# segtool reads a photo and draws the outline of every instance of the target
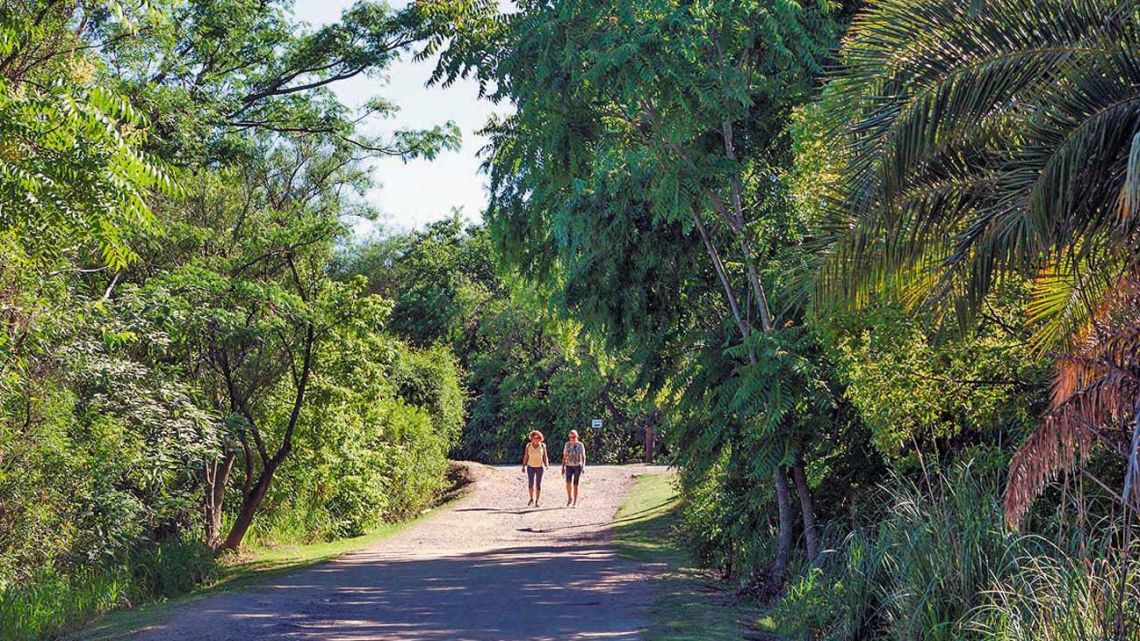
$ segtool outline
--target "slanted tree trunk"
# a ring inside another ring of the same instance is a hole
[[[798,453],[793,468],[793,477],[801,508],[808,560],[814,565],[819,555],[819,542],[818,533],[815,522],[813,503],[809,486],[807,482],[805,470],[805,462],[802,455]]]
[[[775,476],[775,480],[779,519],[778,547],[772,571],[771,581],[774,586],[782,585],[791,553],[792,545],[792,519],[787,474],[783,467],[778,467]],[[694,220],[727,297],[734,319],[743,338],[746,342],[752,329],[741,313],[735,292],[732,287],[722,260],[698,211],[694,208]],[[752,283],[757,291],[762,327],[762,331],[772,331],[771,318],[761,286],[757,279]],[[759,361],[754,349],[749,348],[749,361],[754,365]]]
[[[731,195],[729,203],[706,186],[702,190],[709,198],[714,210],[732,233],[744,265],[747,288],[754,300],[762,332],[772,332],[776,323],[769,307],[767,294],[760,280],[755,258],[750,243],[744,209],[742,184],[738,175],[730,179]],[[694,204],[692,211],[695,224],[725,292],[727,301],[743,340],[747,342],[753,329],[752,321],[743,314],[723,261],[698,209]],[[775,565],[773,569],[773,580],[776,585],[782,584],[792,547],[792,526],[787,471],[780,467],[775,475],[780,524],[780,531]],[[726,158],[735,163],[734,133],[732,123],[726,119],[722,124],[722,137]],[[695,169],[696,165],[679,145],[663,137],[659,144],[675,153],[684,162]],[[656,112],[652,105],[644,105],[643,113],[651,124],[656,121]],[[750,364],[757,365],[758,359],[754,349],[749,349]]]
[[[221,538],[221,524],[223,503],[225,491],[232,468],[236,458],[236,453],[232,450],[227,450],[221,461],[214,460],[206,463],[205,470],[204,500],[203,505],[204,515],[204,538],[207,545],[212,548],[217,548]]]
[[[783,584],[789,562],[792,545],[792,529],[793,521],[788,483],[787,472],[783,466],[778,466],[775,475],[775,481],[776,495],[779,519],[778,545],[771,573],[771,580],[772,586],[777,588]]]
[[[254,482],[250,485],[247,471],[246,485],[249,489],[244,494],[238,516],[225,540],[219,549],[226,550],[235,550],[239,548],[272,482],[276,470],[289,454],[293,434],[300,417],[310,376],[316,339],[315,328],[310,323],[307,328],[301,369],[299,375],[295,374],[294,383],[294,401],[281,443],[277,451],[272,457],[268,456],[265,445],[251,414],[246,411],[246,418],[249,423],[248,427],[256,442],[258,454],[262,462],[261,470]]]
[[[251,488],[250,492],[244,495],[238,516],[220,549],[227,550],[235,550],[239,548],[272,482],[275,471],[279,464],[272,461],[264,468]]]

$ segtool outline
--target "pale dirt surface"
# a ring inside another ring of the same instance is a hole
[[[198,600],[174,610],[166,622],[129,637],[137,641],[197,640],[206,641],[240,640],[433,641],[639,639],[653,602],[652,568],[617,557],[609,539],[610,521],[638,474],[663,472],[663,468],[642,466],[589,466],[583,475],[578,508],[566,508],[565,484],[556,466],[546,471],[541,508],[527,508],[526,479],[519,466],[492,467],[470,464],[474,490],[462,500],[372,547],[331,562],[272,579],[261,585]]]

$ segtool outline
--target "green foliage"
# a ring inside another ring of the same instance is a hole
[[[577,340],[562,341],[546,326],[531,319],[526,307],[508,306],[480,326],[470,370],[469,385],[475,394],[458,452],[460,456],[487,461],[513,461],[518,458],[527,433],[534,428],[543,431],[556,453],[570,429],[577,429],[592,461],[602,463],[627,462],[640,459],[642,440],[636,421],[642,418],[642,398],[630,377],[621,375],[616,364],[600,362],[597,353],[586,344]],[[604,427],[599,430],[589,427],[592,418],[602,418]]]
[[[706,2],[693,5],[670,2],[561,2],[555,7],[524,2],[521,11],[498,17],[487,3],[441,2],[417,3],[434,29],[427,53],[448,43],[436,74],[445,79],[468,73],[496,87],[491,99],[513,101],[515,115],[490,126],[493,153],[488,162],[493,182],[487,223],[504,258],[530,278],[555,280],[569,309],[592,329],[600,329],[618,343],[645,347],[646,358],[680,327],[690,324],[704,293],[718,296],[713,274],[699,262],[705,250],[694,228],[694,212],[709,216],[714,232],[728,233],[719,208],[728,197],[713,195],[741,175],[747,175],[745,199],[750,207],[760,202],[787,149],[780,133],[790,107],[805,94],[816,56],[826,49],[832,31],[822,6],[812,3]],[[736,142],[761,141],[735,154],[732,139],[720,141],[725,130],[735,131]]]
[[[1138,570],[1135,560],[1122,557],[1121,565],[1113,567],[1117,552],[1105,546],[1088,560],[1077,550],[1051,545],[1038,536],[1008,532],[1004,527],[999,485],[993,475],[963,464],[947,477],[934,478],[926,489],[897,476],[881,489],[888,506],[884,517],[878,524],[854,531],[836,544],[821,567],[809,570],[793,585],[775,615],[782,624],[782,634],[794,639],[1082,639],[1113,638],[1121,586],[1126,586]],[[1137,624],[1134,600],[1124,595],[1126,630]]]
[[[637,423],[644,419],[643,399],[632,377],[617,373],[626,356],[611,354],[585,337],[577,324],[551,316],[540,293],[499,273],[495,264],[496,254],[486,227],[465,225],[457,215],[414,232],[391,236],[361,247],[351,247],[336,260],[337,277],[364,276],[370,289],[394,301],[388,328],[415,345],[436,345],[432,352],[440,356],[449,347],[466,373],[465,387],[471,402],[455,457],[488,462],[514,461],[528,431],[536,428],[548,434],[552,443],[558,443],[570,429],[578,429],[594,461],[623,462],[640,458],[642,443]],[[434,392],[447,388],[397,375],[408,398],[421,398],[421,389]],[[604,427],[599,432],[588,427],[592,418],[602,418]],[[457,400],[439,399],[454,406]]]
[[[1112,514],[1097,537],[1088,523],[1107,512],[1111,483],[1089,496],[1068,478],[1029,519],[1038,535],[1005,531],[995,491],[1000,467],[1046,405],[1043,364],[1031,351],[1073,337],[1133,263],[1139,198],[1137,13],[1133,2],[884,0],[880,2],[524,0],[506,14],[491,0],[423,0],[398,11],[363,0],[323,27],[298,24],[286,0],[56,3],[32,0],[0,7],[0,615],[3,638],[44,638],[99,611],[186,592],[212,576],[217,546],[344,538],[424,511],[442,491],[448,454],[494,462],[517,460],[522,434],[540,428],[555,448],[571,427],[580,430],[594,462],[624,462],[640,456],[642,428],[657,428],[680,471],[680,527],[696,557],[742,587],[779,584],[786,566],[799,571],[776,610],[789,638],[1008,639],[1124,638],[1138,623],[1134,544]],[[512,114],[488,124],[490,196],[485,228],[453,218],[361,246],[346,240],[346,218],[368,215],[369,157],[430,157],[459,143],[454,124],[369,138],[358,124],[397,109],[379,95],[351,114],[330,89],[343,79],[378,74],[418,41],[420,59],[439,55],[434,82],[474,76],[489,99],[512,104]],[[815,559],[792,552],[795,537],[812,547],[819,520],[833,546]],[[1084,474],[1118,473],[1119,461],[1093,457]],[[854,16],[850,33],[832,62],[840,26]]]
[[[414,344],[425,347],[439,342],[451,346],[465,363],[472,326],[480,316],[480,308],[494,298],[503,298],[506,289],[497,274],[489,238],[484,228],[466,225],[456,212],[451,218],[430,224],[422,230],[394,236],[358,247],[352,247],[338,260],[338,277],[345,278],[354,275],[364,276],[368,282],[368,289],[394,301],[390,322],[391,329]]]
[[[382,317],[363,314],[353,326],[340,329],[321,355],[322,364],[296,442],[297,453],[282,470],[275,488],[267,499],[265,518],[258,527],[257,536],[272,541],[290,540],[307,542],[361,535],[383,523],[406,519],[431,506],[444,488],[448,451],[457,439],[464,412],[458,371],[450,354],[442,350],[414,351],[395,339],[377,331]]]
[[[147,39],[120,38],[117,30],[110,31],[105,55],[114,62],[114,73],[107,80],[120,86],[154,122],[157,150],[181,165],[207,164],[253,154],[249,132],[275,132],[297,134],[348,144],[364,152],[402,157],[433,157],[440,149],[458,147],[459,130],[451,123],[422,130],[399,130],[386,140],[362,135],[356,128],[360,123],[390,115],[399,107],[377,95],[366,102],[360,113],[352,114],[331,93],[332,84],[354,77],[377,75],[390,64],[413,42],[407,13],[394,12],[384,3],[362,0],[345,9],[340,20],[314,29],[295,20],[290,2],[249,0],[193,0],[172,3],[170,21],[148,31]]]
[[[431,504],[444,482],[445,457],[462,424],[464,399],[454,359],[442,349],[413,350],[386,332],[387,304],[365,292],[363,282],[330,279],[332,250],[346,231],[340,217],[372,214],[360,198],[369,181],[362,161],[375,154],[428,157],[459,142],[454,125],[396,132],[386,141],[357,135],[356,120],[331,94],[332,82],[380,71],[411,43],[407,16],[367,1],[350,8],[339,21],[314,30],[297,24],[289,3],[233,2],[21,2],[0,9],[0,451],[0,638],[43,638],[101,611],[186,592],[213,573],[218,526],[233,526],[233,544],[241,543],[244,524],[286,535],[279,523],[307,519],[321,525],[305,537],[334,537],[412,515]],[[377,97],[365,109],[374,116],[396,108]],[[262,515],[262,495],[274,509]],[[317,503],[292,502],[304,494]]]
[[[883,285],[907,290],[915,299],[947,301],[946,309],[967,328],[995,284],[1043,269],[1056,270],[1086,293],[1038,318],[1042,331],[1036,339],[1049,346],[1065,339],[1089,317],[1090,310],[1134,254],[1135,135],[1140,117],[1137,11],[1133,3],[1105,0],[1084,2],[1016,0],[987,1],[984,11],[973,12],[968,4],[926,0],[897,0],[875,4],[855,20],[841,55],[845,65],[829,87],[825,119],[841,134],[841,164],[831,209],[836,240],[825,280],[832,293],[858,303]]]
[[[1077,555],[1046,547],[1044,553],[1033,548],[1034,541],[1027,541],[1023,547],[1031,550],[1019,557],[1016,572],[991,590],[987,597],[987,605],[976,614],[979,636],[1000,641],[1064,641],[1103,638],[1127,638],[1140,628],[1140,609],[1137,604],[1140,569],[1135,550],[1122,559],[1111,554],[1099,554],[1088,561]]]
[[[146,122],[128,100],[99,86],[95,77],[100,60],[85,50],[86,22],[78,17],[80,12],[98,15],[120,6],[115,2],[96,2],[81,9],[75,5],[36,1],[5,7],[0,16],[0,226],[33,256],[75,256],[74,243],[98,249],[106,266],[121,270],[134,256],[123,236],[124,229],[154,223],[147,197],[151,189],[171,190],[174,185],[159,160],[145,154]],[[134,19],[150,19],[144,8],[130,10],[142,15],[120,14],[123,28],[135,28]]]
[[[1029,354],[1024,331],[1011,332],[1024,296],[1010,297],[1010,305],[1002,308],[989,307],[986,321],[978,326],[968,341],[954,340],[924,328],[923,318],[906,314],[898,304],[883,303],[855,313],[834,316],[827,321],[830,353],[849,398],[871,433],[871,441],[884,458],[900,469],[918,465],[923,452],[955,451],[979,440],[992,443],[1017,443],[1032,428],[1046,401],[1044,393],[1048,371],[1042,361]]]
[[[188,592],[215,575],[218,569],[213,551],[193,537],[140,545],[127,557],[115,563],[84,567],[68,572],[46,567],[16,585],[0,590],[0,618],[5,624],[0,637],[6,641],[35,641],[56,636],[61,630],[81,623],[93,615],[137,603],[177,596]]]
[[[767,569],[776,536],[771,486],[763,483],[749,483],[740,470],[729,468],[731,453],[726,453],[719,462],[699,476],[686,467],[681,478],[683,495],[681,510],[683,531],[688,548],[703,565],[717,569],[723,577],[745,585],[757,573]]]

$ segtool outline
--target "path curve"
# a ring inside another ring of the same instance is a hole
[[[639,473],[661,473],[664,468],[641,466],[590,466],[583,476],[578,508],[566,508],[565,488],[556,468],[548,469],[541,508],[526,508],[526,480],[519,467],[469,465],[474,484],[469,496],[368,549],[326,563],[272,579],[263,584],[194,601],[174,610],[165,622],[131,637],[136,641],[199,640],[457,641],[638,640],[654,597],[649,568],[617,556],[609,539],[610,521]]]

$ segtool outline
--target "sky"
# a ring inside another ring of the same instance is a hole
[[[378,94],[399,106],[400,110],[395,116],[378,122],[363,133],[376,134],[406,128],[427,128],[454,120],[462,132],[462,148],[458,151],[444,151],[433,161],[413,160],[406,163],[393,157],[371,161],[372,174],[376,185],[366,197],[383,216],[378,225],[391,231],[414,229],[433,221],[449,217],[453,208],[462,208],[463,217],[478,222],[486,201],[486,176],[480,173],[477,152],[487,141],[475,134],[495,111],[495,105],[479,99],[476,82],[460,80],[447,88],[424,87],[433,67],[432,61],[414,62],[409,54],[388,69],[385,77],[357,77],[334,84],[334,90],[343,103],[354,109]],[[296,0],[296,17],[316,27],[339,19],[341,11],[353,4],[353,0]],[[367,236],[377,231],[377,224],[361,220],[355,227],[358,236]],[[389,0],[394,9],[408,4],[401,0]]]

